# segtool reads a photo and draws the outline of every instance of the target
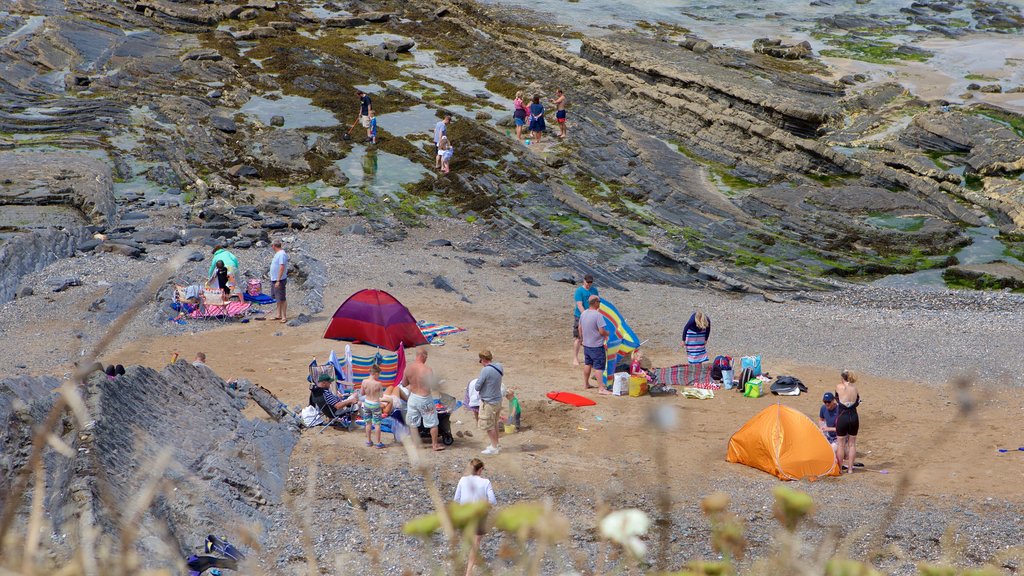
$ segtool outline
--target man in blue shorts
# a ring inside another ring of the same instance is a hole
[[[566,97],[562,89],[556,89],[556,97],[553,101],[556,107],[556,118],[560,132],[558,136],[560,139],[564,139],[567,134],[566,120],[567,114],[565,107],[566,105]]]
[[[580,315],[587,309],[590,296],[599,296],[598,289],[593,285],[594,281],[592,275],[588,274],[584,276],[582,286],[577,287],[574,292],[574,298],[573,310],[574,314],[573,329],[574,346],[573,351],[573,366],[580,366],[579,356],[581,344],[579,326]]]
[[[609,333],[605,327],[605,317],[599,312],[600,302],[600,296],[593,295],[589,297],[589,308],[581,314],[579,326],[584,353],[584,366],[583,371],[584,389],[594,388],[590,384],[591,371],[595,368],[603,372],[606,367],[606,339]],[[601,386],[599,392],[603,394],[610,394],[610,392]]]

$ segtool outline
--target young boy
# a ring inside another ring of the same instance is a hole
[[[376,426],[376,448],[384,450],[385,446],[381,441],[382,399],[383,386],[379,379],[381,371],[375,363],[370,370],[370,376],[361,383],[362,397],[362,418],[364,419],[367,438],[366,446],[370,447],[374,446],[371,437],[372,428]]]
[[[369,131],[370,141],[372,144],[376,144],[377,136],[377,122],[374,110],[369,110],[369,125],[368,129]]]

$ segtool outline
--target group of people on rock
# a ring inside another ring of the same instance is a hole
[[[539,94],[534,94],[528,103],[524,100],[524,95],[523,91],[518,91],[513,102],[513,119],[516,129],[516,137],[520,142],[524,142],[523,128],[526,128],[530,139],[536,143],[540,142],[546,129],[545,110]],[[551,102],[556,107],[556,118],[559,128],[558,138],[563,139],[567,136],[567,127],[566,94],[559,88]],[[527,139],[526,144],[531,143]]]

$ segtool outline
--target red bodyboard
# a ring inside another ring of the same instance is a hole
[[[596,402],[591,399],[569,392],[548,392],[547,397],[553,400],[574,406],[579,407],[596,405]]]

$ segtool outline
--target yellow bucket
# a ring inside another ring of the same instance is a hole
[[[513,434],[517,432],[517,427],[513,424],[505,424],[504,426],[504,430],[506,434]]]

